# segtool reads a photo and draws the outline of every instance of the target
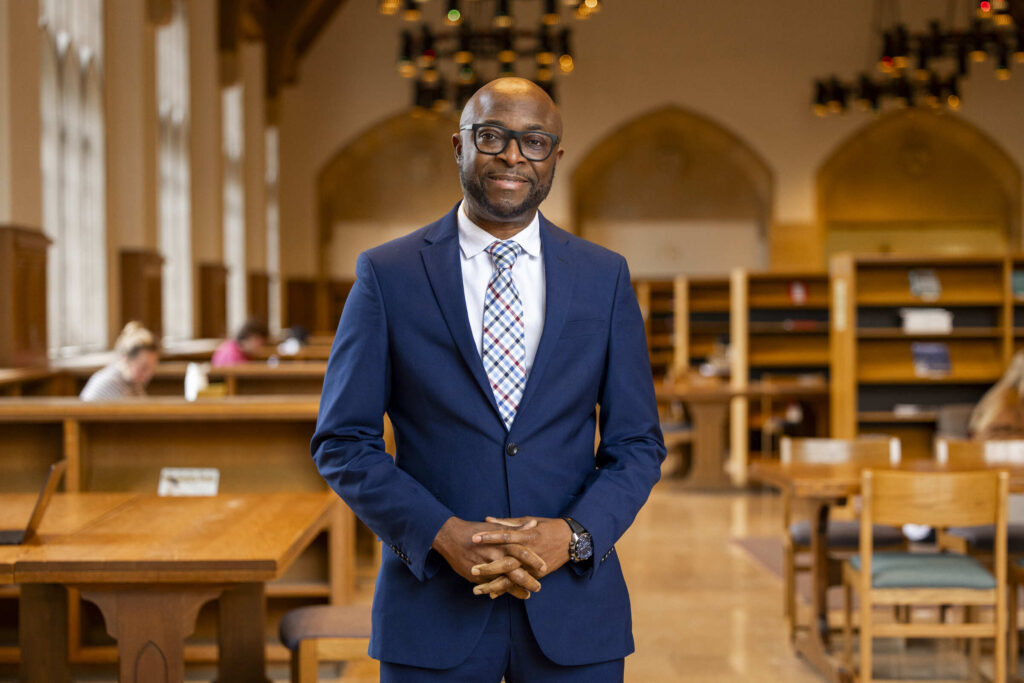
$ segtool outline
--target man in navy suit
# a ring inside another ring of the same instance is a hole
[[[382,681],[620,681],[626,656],[633,651],[629,599],[614,545],[632,522],[659,477],[664,454],[642,321],[624,258],[555,227],[538,212],[563,152],[561,117],[549,96],[528,80],[504,77],[486,85],[466,104],[453,143],[465,198],[445,217],[413,233],[363,253],[357,261],[357,278],[340,321],[325,378],[312,454],[322,476],[387,546],[375,589],[370,654],[381,661]],[[387,413],[395,429],[395,460],[384,451],[383,415]],[[601,443],[593,447],[598,423]]]

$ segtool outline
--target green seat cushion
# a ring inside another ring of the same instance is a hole
[[[992,574],[973,558],[954,554],[942,554],[896,552],[892,553],[874,553],[872,561],[872,588],[960,588],[984,590],[996,588],[996,582]],[[854,569],[860,570],[860,555],[852,557],[849,561]]]

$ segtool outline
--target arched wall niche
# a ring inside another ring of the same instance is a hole
[[[633,276],[662,276],[680,273],[723,274],[737,266],[765,268],[773,189],[772,174],[767,164],[748,144],[716,122],[674,106],[668,106],[636,117],[600,140],[578,165],[572,179],[575,226],[579,235],[622,253],[628,259]]]
[[[847,139],[822,165],[817,178],[818,206],[826,255],[843,251],[870,253],[937,254],[991,254],[1019,250],[1020,242],[1021,171],[997,143],[955,114],[909,109],[882,116]]]
[[[458,129],[458,119],[452,116],[418,112],[405,112],[376,124],[340,149],[322,168],[318,176],[317,197],[319,212],[319,270],[321,277],[348,279],[354,278],[356,256],[364,250],[405,234],[448,212],[462,194],[450,136]]]

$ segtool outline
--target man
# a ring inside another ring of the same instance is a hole
[[[560,230],[538,214],[561,156],[562,120],[552,100],[530,81],[507,77],[487,84],[467,103],[453,141],[465,199],[441,220],[359,256],[356,280],[340,322],[328,366],[312,450],[319,472],[387,546],[375,591],[370,655],[380,660],[383,681],[621,681],[625,656],[633,650],[628,596],[614,548],[657,482],[665,452],[659,427],[642,321],[624,258]],[[386,411],[394,427],[397,453],[394,461],[384,452],[382,416]],[[593,451],[599,405],[601,444]]]

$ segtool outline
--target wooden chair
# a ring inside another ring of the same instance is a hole
[[[995,465],[1024,466],[1024,440],[1003,440],[975,441],[951,438],[938,438],[935,442],[935,458],[938,463],[951,465],[961,469],[983,469]],[[993,552],[994,529],[990,524],[981,526],[957,527],[937,530],[937,541],[939,548],[990,560]],[[1009,557],[1024,555],[1024,524],[1007,524],[1007,550]]]
[[[780,459],[783,464],[799,462],[825,464],[853,463],[865,466],[885,466],[899,463],[901,456],[899,439],[884,437],[864,437],[855,439],[803,438],[783,437],[780,442]],[[796,574],[811,571],[809,558],[813,522],[806,518],[795,522],[792,503],[787,494],[783,494],[784,614],[787,621],[791,641],[795,638],[798,627],[796,593]],[[859,539],[859,523],[852,519],[830,519],[827,534],[828,551],[849,555],[856,551]],[[876,530],[876,542],[880,547],[901,548],[905,546],[905,539],[899,528],[885,527]],[[838,516],[854,517],[853,505],[849,504]]]
[[[852,670],[852,592],[860,593],[860,682],[872,681],[872,642],[875,637],[907,637],[994,638],[994,683],[1006,683],[1007,576],[1006,523],[1009,476],[1006,471],[921,472],[878,470],[863,471],[859,553],[843,565],[843,580],[846,602],[844,613],[844,659]],[[970,556],[948,553],[873,552],[874,524],[901,525],[907,523],[942,527],[991,524],[995,527],[994,573]],[[994,623],[874,623],[873,608],[877,605],[895,606],[936,605],[988,606],[995,609]]]
[[[293,609],[285,614],[280,623],[279,630],[280,641],[291,651],[291,683],[315,683],[318,679],[318,669],[320,661],[347,661],[367,659],[370,633],[370,607],[361,605],[316,605]]]

